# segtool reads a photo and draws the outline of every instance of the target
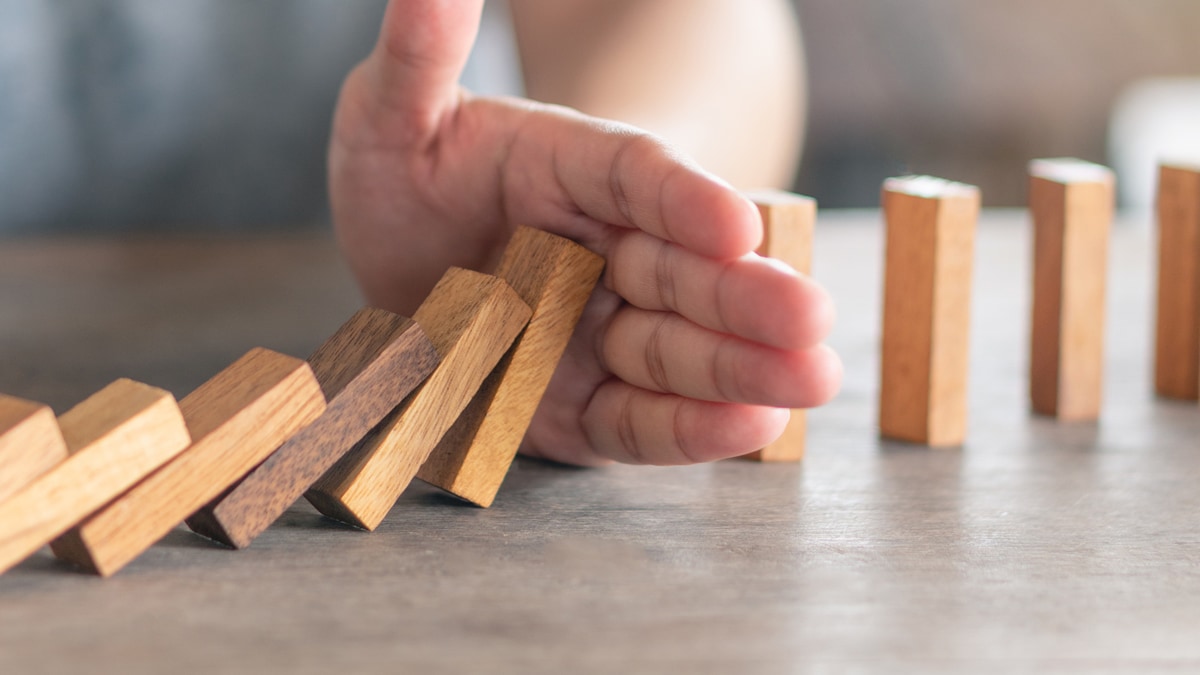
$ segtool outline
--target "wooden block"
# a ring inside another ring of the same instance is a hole
[[[747,195],[758,207],[764,226],[764,240],[757,253],[763,256],[781,260],[800,273],[807,275],[811,274],[813,242],[816,214],[816,201],[811,198],[776,190],[750,191]],[[771,462],[796,462],[803,459],[806,439],[806,414],[804,410],[797,409],[791,411],[790,421],[779,439],[762,449],[745,456],[746,459]]]
[[[1065,420],[1095,420],[1099,417],[1102,395],[1105,295],[1108,245],[1115,200],[1113,174],[1107,167],[1071,159],[1034,160],[1030,165],[1029,201],[1034,230],[1034,266],[1030,365],[1030,394],[1033,411]]]
[[[481,507],[490,506],[515,456],[531,420],[604,267],[603,258],[566,239],[532,228],[519,226],[504,253],[497,272],[533,310],[527,326],[417,473],[418,477]]]
[[[362,442],[349,452],[305,494],[311,503],[324,514],[368,530],[376,528],[442,437],[527,323],[532,312],[511,287],[499,278],[451,267],[413,317],[429,337],[443,359],[427,381]]]
[[[239,549],[247,546],[393,409],[432,372],[439,359],[435,348],[418,325],[410,319],[378,309],[364,308],[357,313],[307,359],[329,402],[325,414],[288,441],[233,488],[186,520],[195,532]]]
[[[883,316],[880,428],[884,437],[936,446],[958,446],[965,440],[971,285],[974,233],[981,199],[977,187],[921,176],[890,179],[885,182],[882,199],[887,228],[886,261]]]
[[[1159,257],[1155,368],[1155,390],[1160,396],[1189,400],[1200,400],[1200,166],[1172,165],[1160,166],[1157,208],[1159,231]]]
[[[128,380],[118,380],[59,417],[59,424],[70,455],[66,459],[0,504],[0,573],[8,569],[90,515],[186,448],[191,440],[179,407],[169,392]]]
[[[39,403],[0,394],[0,503],[63,460],[68,456],[67,448],[54,415],[49,407]]]
[[[246,354],[179,402],[181,411],[193,440],[189,448],[115,500],[53,542],[52,549],[57,556],[106,577],[114,574],[261,462],[282,443],[319,416],[325,410],[325,398],[307,362],[259,347]]]

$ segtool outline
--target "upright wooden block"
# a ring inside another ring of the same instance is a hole
[[[174,399],[168,392],[129,380],[118,380],[73,408],[58,419],[70,456],[0,504],[0,573],[8,569],[90,515],[186,448],[191,441],[183,417]]]
[[[604,259],[569,240],[532,228],[519,226],[504,253],[497,272],[533,310],[530,322],[420,469],[416,476],[478,506],[490,507],[510,465],[604,266]]]
[[[503,280],[463,269],[451,268],[416,312],[414,319],[424,329],[443,359],[424,383],[370,435],[348,453],[305,495],[321,513],[368,530],[375,530],[433,449],[530,319],[531,310]]]
[[[887,242],[883,318],[880,429],[884,437],[936,446],[958,446],[965,440],[971,284],[974,234],[981,198],[976,187],[930,177],[916,176],[886,180],[882,198],[887,227]]]
[[[1161,165],[1159,176],[1157,211],[1159,230],[1159,257],[1155,370],[1155,390],[1161,396],[1180,399],[1193,400],[1200,398],[1200,166]]]
[[[236,548],[246,547],[407,396],[432,372],[438,361],[437,351],[418,325],[410,319],[378,309],[364,308],[356,313],[308,359],[329,403],[324,414],[277,450],[233,488],[188,519],[187,524],[198,533]]]
[[[1030,394],[1033,411],[1065,420],[1095,420],[1099,417],[1102,395],[1105,295],[1108,243],[1114,208],[1114,176],[1108,168],[1074,159],[1034,160],[1030,165],[1029,201],[1034,230],[1034,268],[1030,364]]]
[[[0,394],[0,503],[63,460],[69,455],[55,416],[48,406],[18,398]]]
[[[816,214],[816,201],[811,198],[776,190],[752,191],[746,195],[756,204],[762,217],[764,228],[764,240],[758,251],[759,255],[781,260],[802,274],[811,274],[813,242]],[[746,459],[771,462],[795,462],[803,459],[806,439],[806,414],[804,410],[791,410],[791,418],[781,437],[764,448],[745,456]]]
[[[252,350],[180,401],[180,407],[193,441],[189,448],[112,502],[52,543],[53,552],[59,557],[106,577],[114,574],[265,459],[274,449],[318,417],[325,410],[326,401],[309,365],[302,360],[261,348]]]

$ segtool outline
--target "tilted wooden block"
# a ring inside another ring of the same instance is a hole
[[[233,488],[188,519],[187,524],[198,533],[237,548],[245,547],[281,515],[323,474],[374,427],[432,372],[438,361],[437,350],[413,320],[379,309],[362,308],[308,358],[329,404],[324,414],[277,450]]]
[[[1105,300],[1108,244],[1114,209],[1114,176],[1107,167],[1072,159],[1034,160],[1030,165],[1029,203],[1034,229],[1034,266],[1030,366],[1030,394],[1033,411],[1065,420],[1094,420],[1099,418],[1102,394]]]
[[[0,503],[66,458],[68,454],[66,445],[54,414],[47,405],[0,394]]]
[[[504,253],[497,272],[533,310],[529,324],[419,470],[418,477],[479,506],[490,507],[510,465],[604,266],[604,259],[572,241],[532,228],[519,226]]]
[[[813,242],[816,214],[816,201],[811,198],[777,190],[763,190],[746,193],[748,197],[756,204],[762,217],[764,228],[764,240],[757,252],[763,256],[781,260],[803,275],[811,274]],[[806,434],[806,414],[804,410],[792,410],[789,423],[781,437],[766,447],[744,457],[748,459],[769,462],[793,462],[802,460],[805,452]]]
[[[507,284],[496,277],[451,267],[413,317],[430,338],[443,359],[427,381],[362,442],[343,457],[305,496],[323,514],[368,530],[375,530],[441,438],[530,319],[531,310]]]
[[[1180,399],[1193,400],[1200,398],[1200,166],[1172,165],[1160,166],[1157,208],[1159,231],[1159,259],[1155,367],[1155,390],[1161,396]]]
[[[113,575],[266,458],[273,450],[320,415],[325,410],[325,398],[308,364],[302,360],[261,348],[252,350],[181,400],[179,405],[193,441],[188,449],[51,544],[58,557],[105,576]]]
[[[923,176],[890,179],[884,183],[883,205],[887,226],[886,263],[884,291],[880,428],[884,437],[936,446],[957,446],[965,440],[971,292],[974,233],[980,205],[980,194],[976,187]]]
[[[179,408],[169,392],[128,380],[118,380],[59,417],[59,425],[70,453],[69,457],[0,504],[0,573],[8,569],[90,515],[190,445],[190,436]]]

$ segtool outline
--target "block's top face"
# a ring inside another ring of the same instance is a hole
[[[1066,185],[1082,183],[1096,183],[1110,186],[1114,184],[1114,173],[1108,167],[1074,158],[1033,159],[1029,165],[1029,172],[1030,176]]]
[[[1160,161],[1159,166],[1164,169],[1200,174],[1200,158],[1182,159],[1184,158],[1165,158]]]
[[[816,202],[814,198],[776,189],[757,189],[743,192],[742,194],[756,205],[770,207],[793,206],[815,206]]]
[[[975,186],[930,176],[916,175],[890,178],[885,181],[883,188],[886,192],[901,194],[927,199],[964,198],[977,200],[979,196],[979,189]]]

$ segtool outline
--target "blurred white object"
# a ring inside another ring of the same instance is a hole
[[[1122,206],[1130,210],[1143,211],[1153,207],[1157,182],[1157,165],[1162,161],[1200,165],[1200,78],[1147,78],[1133,84],[1122,93],[1114,106],[1109,132],[1109,150],[1111,163],[1118,176],[1118,188]]]

